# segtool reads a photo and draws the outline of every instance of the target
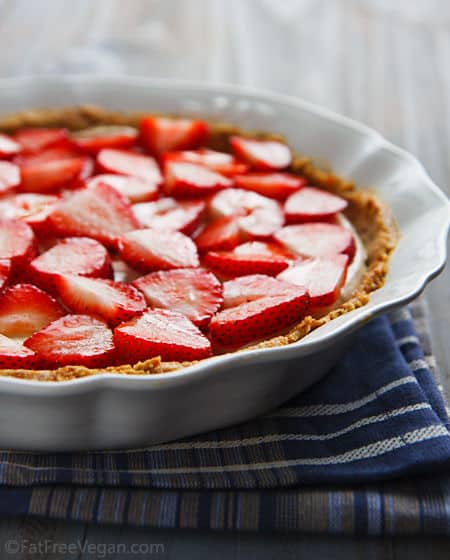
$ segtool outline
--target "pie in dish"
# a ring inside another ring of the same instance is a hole
[[[0,118],[0,374],[28,379],[61,381],[108,371],[143,375],[171,371],[221,353],[285,345],[295,342],[319,326],[366,303],[371,292],[383,285],[390,253],[396,245],[397,233],[388,210],[369,190],[360,190],[303,156],[293,153],[283,139],[270,133],[244,131],[233,125],[142,113],[124,114],[88,106],[64,109],[28,111]]]

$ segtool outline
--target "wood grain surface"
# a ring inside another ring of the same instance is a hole
[[[389,139],[417,155],[439,186],[450,195],[450,2],[446,0],[36,0],[0,0],[0,77],[34,74],[60,74],[72,72],[142,75],[228,82],[259,87],[296,95],[334,110],[373,126]],[[373,559],[386,558],[450,558],[450,549],[445,539],[360,539],[295,536],[219,534],[111,528],[33,520],[4,519],[0,523],[0,544],[12,539],[34,541],[46,539],[62,543],[164,543],[164,551],[142,554],[107,553],[106,558],[234,558],[238,559],[301,558]],[[450,345],[448,339],[450,308],[450,274],[447,270],[425,290],[431,314],[434,350],[446,384],[450,388]],[[74,554],[49,551],[42,555],[18,554],[13,558],[96,558],[86,548]],[[0,558],[8,557],[1,549]]]

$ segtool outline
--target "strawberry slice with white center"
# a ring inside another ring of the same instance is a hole
[[[309,301],[308,292],[299,286],[296,291],[281,295],[264,297],[231,308],[225,309],[214,316],[209,325],[209,333],[213,342],[224,347],[238,347],[280,332],[299,321],[304,315],[308,307]]]
[[[20,175],[20,170],[18,166],[10,162],[6,161],[0,161],[0,195],[2,195],[8,191],[13,189],[19,186],[21,180]]]
[[[142,203],[133,205],[133,210],[138,220],[144,227],[166,231],[179,231],[187,235],[191,234],[197,228],[206,209],[206,202],[197,200],[191,201],[178,201],[170,197],[165,197],[154,202]]]
[[[199,148],[201,149],[164,153],[163,160],[164,165],[172,161],[189,163],[203,166],[224,176],[228,177],[232,177],[238,174],[246,173],[248,169],[247,165],[238,161],[235,157],[230,154],[204,148]]]
[[[166,193],[178,197],[191,197],[208,195],[220,189],[231,187],[233,183],[230,179],[202,166],[189,163],[168,161],[165,166],[165,180],[164,189]]]
[[[0,221],[0,259],[9,259],[11,263],[11,273],[17,275],[24,271],[29,263],[35,256],[37,252],[37,246],[35,237],[32,229],[25,223],[18,220],[10,220],[6,219]]]
[[[8,259],[0,259],[0,292],[3,290],[7,283],[9,279],[11,271],[11,261]]]
[[[128,233],[120,238],[118,245],[120,254],[123,260],[132,267],[143,272],[150,272],[158,270],[165,270],[178,268],[199,267],[199,260],[196,246],[192,240],[184,234],[177,232],[165,232],[154,229],[143,229]]]
[[[166,152],[178,150],[187,150],[199,147],[203,144],[208,135],[208,127],[206,123],[202,121],[186,119],[173,119],[162,117],[147,116],[142,119],[140,125],[141,141],[148,151],[158,157],[162,154]]]
[[[80,151],[69,145],[63,145],[61,146],[50,147],[40,151],[20,154],[14,159],[14,162],[21,167],[32,167],[51,162],[56,161],[72,159],[76,159],[84,156]]]
[[[232,251],[212,251],[207,253],[204,258],[204,261],[207,266],[220,273],[231,276],[239,276],[259,273],[261,274],[276,275],[288,267],[295,257],[277,244],[257,241],[253,241],[238,246]]]
[[[308,224],[293,225],[287,226],[278,231],[275,235],[276,240],[285,246],[291,251],[303,257],[315,257],[328,256],[342,253],[348,255],[351,260],[354,256],[356,248],[355,241],[351,231],[341,226],[327,223],[306,223]]]
[[[6,336],[21,338],[27,337],[46,326],[51,322],[65,314],[64,309],[49,295],[35,286],[30,284],[16,284],[6,289],[3,293],[0,299],[0,333]]]
[[[0,335],[0,369],[33,369],[38,367],[39,361],[37,355],[31,350],[25,347],[17,341],[11,339],[1,334]]]
[[[133,285],[143,293],[148,304],[154,308],[164,308],[181,313],[187,317],[195,324],[200,327],[206,326],[212,315],[220,309],[223,300],[222,293],[222,286],[213,273],[198,269],[178,269],[174,270],[156,272],[149,274],[134,281]]]
[[[26,129],[21,129],[14,133],[13,138],[21,147],[22,153],[38,152],[51,147],[60,146],[65,146],[70,144],[70,140],[68,132],[66,129],[56,128],[24,128]]]
[[[348,256],[340,254],[326,257],[320,257],[306,260],[286,270],[279,275],[278,278],[287,282],[305,287],[308,291],[310,296],[311,306],[315,308],[332,305],[338,298],[342,287],[345,283],[349,260]]]
[[[104,322],[95,318],[85,315],[68,315],[56,320],[40,331],[36,333],[25,341],[24,345],[34,351],[41,360],[53,367],[72,365],[83,366],[91,368],[108,366],[114,362],[115,354],[115,349],[112,332]]]
[[[283,200],[292,195],[307,184],[306,178],[288,173],[249,173],[244,175],[238,175],[234,177],[235,186],[239,188],[256,192],[267,197],[279,200]]]
[[[243,276],[223,283],[223,294],[224,300],[223,307],[224,309],[236,306],[265,297],[269,297],[297,293],[296,289],[292,290],[293,285],[280,279],[271,277],[263,274],[251,274],[253,275]]]
[[[284,224],[284,217],[278,202],[254,192],[238,189],[229,188],[218,193],[213,197],[210,203],[210,208],[213,215],[218,216],[222,216],[241,215],[238,220],[240,229],[243,235],[252,239],[257,238],[264,238],[272,235]]]
[[[59,196],[29,193],[27,194],[21,194],[10,196],[0,200],[0,214],[3,218],[20,220],[28,224],[38,236],[45,234],[47,227],[47,219],[60,200]]]
[[[128,200],[112,187],[106,184],[101,183],[88,189],[79,190],[58,205],[50,215],[48,219],[51,232],[58,237],[75,236],[85,236],[93,238],[110,247],[114,248],[118,237],[129,231],[139,228],[140,224],[134,214]]]
[[[5,158],[9,158],[18,154],[21,150],[20,144],[6,134],[0,134],[0,157]]]
[[[52,291],[55,289],[55,279],[62,274],[74,274],[91,277],[108,278],[112,278],[112,266],[109,254],[103,245],[93,239],[83,237],[65,238],[36,258],[30,263],[29,270],[30,275],[35,283],[45,289]]]
[[[198,360],[208,357],[212,354],[210,342],[192,322],[182,314],[164,309],[154,309],[147,311],[142,315],[116,327],[114,334],[114,338],[118,352],[122,359],[131,363],[135,363],[139,360],[146,360],[160,355],[163,361],[187,361]]]
[[[101,174],[89,179],[86,183],[87,188],[103,183],[110,185],[129,200],[130,202],[135,203],[154,200],[158,197],[159,185],[159,181],[149,181],[137,177],[113,174]]]
[[[47,159],[53,156],[47,153],[43,154],[39,154],[35,157],[29,158],[21,164],[21,189],[27,192],[48,193],[57,191],[63,188],[71,188],[73,184],[88,177],[92,172],[93,167],[91,158],[81,157],[69,157],[55,154],[55,159]]]
[[[348,204],[346,200],[340,197],[317,188],[311,187],[305,187],[288,198],[285,203],[284,208],[286,219],[288,223],[316,221],[327,220],[333,218],[338,212],[342,212],[346,208]]]
[[[73,274],[65,274],[55,278],[56,289],[61,300],[70,310],[76,313],[97,315],[103,318],[111,324],[116,325],[133,317],[147,308],[143,295],[135,288],[128,284],[107,279],[92,278],[80,276]]]
[[[98,154],[96,160],[97,166],[101,172],[138,177],[157,186],[162,183],[162,176],[158,165],[154,158],[148,156],[125,150],[109,149],[103,149]]]
[[[240,243],[240,237],[239,216],[233,216],[224,216],[215,220],[207,225],[205,227],[195,239],[195,241],[200,252],[203,252],[213,250],[231,250]]]
[[[288,167],[291,163],[292,159],[292,155],[288,146],[280,142],[274,141],[268,141],[245,138],[236,136],[230,137],[230,145],[235,155],[240,159],[249,164],[255,169],[262,171],[282,170]]]
[[[138,134],[137,129],[129,126],[111,125],[104,125],[81,130],[71,134],[72,141],[80,149],[91,154],[97,154],[100,150],[109,148],[114,149],[125,149],[130,148],[135,144]]]

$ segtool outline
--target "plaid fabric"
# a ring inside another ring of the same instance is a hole
[[[450,441],[447,412],[440,392],[431,350],[423,304],[416,302],[412,307],[372,321],[359,332],[350,351],[326,379],[272,413],[244,425],[173,443],[134,450],[51,455],[5,451],[0,453],[0,513],[37,515],[65,519],[158,527],[245,530],[284,530],[337,534],[450,534],[450,478],[445,475],[450,465]]]

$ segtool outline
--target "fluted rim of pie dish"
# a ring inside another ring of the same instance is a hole
[[[282,346],[255,349],[215,356],[176,370],[147,375],[129,374],[125,375],[108,371],[79,378],[60,381],[44,381],[11,377],[0,377],[0,388],[4,391],[39,394],[59,394],[79,388],[114,387],[133,390],[144,388],[161,389],[172,383],[184,384],[193,379],[215,375],[236,365],[240,366],[304,356],[325,348],[377,315],[409,302],[421,293],[429,281],[439,274],[445,265],[447,253],[446,241],[450,223],[450,202],[429,176],[421,163],[410,153],[394,145],[373,129],[352,119],[298,98],[254,88],[215,83],[206,84],[193,81],[115,76],[68,75],[63,77],[48,77],[30,76],[0,79],[0,90],[35,84],[46,86],[68,84],[80,87],[86,82],[107,88],[114,82],[131,86],[165,90],[204,91],[227,94],[291,107],[314,115],[338,126],[352,130],[371,140],[377,152],[385,151],[400,160],[421,179],[421,184],[438,203],[433,209],[434,220],[429,220],[429,225],[435,232],[437,252],[416,275],[412,284],[403,286],[402,292],[396,296],[380,297],[380,301],[374,301],[382,288],[371,293],[370,300],[363,306],[348,312],[313,331],[298,341]],[[389,286],[390,278],[388,273],[384,286]],[[406,242],[404,236],[400,243]]]

